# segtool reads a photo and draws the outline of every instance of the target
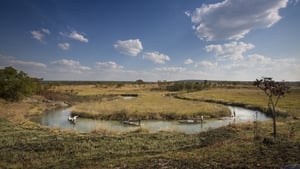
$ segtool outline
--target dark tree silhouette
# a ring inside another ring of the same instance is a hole
[[[289,93],[289,88],[286,83],[282,82],[276,82],[269,77],[264,77],[261,79],[256,79],[256,82],[255,80],[254,85],[264,91],[268,98],[268,113],[272,115],[273,123],[273,135],[275,139],[277,137],[276,122],[277,113],[276,111],[276,107],[280,98],[285,96],[285,94]]]

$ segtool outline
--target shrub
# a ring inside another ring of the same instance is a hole
[[[15,101],[20,100],[21,98],[25,96],[29,96],[36,93],[40,88],[40,79],[32,78],[22,71],[18,71],[12,67],[5,67],[4,69],[0,69],[0,97],[6,99],[4,100]]]

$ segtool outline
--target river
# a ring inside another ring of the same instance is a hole
[[[151,132],[166,131],[170,131],[181,132],[189,134],[193,134],[224,126],[225,126],[231,123],[237,123],[250,122],[255,120],[259,121],[263,121],[271,119],[261,112],[239,107],[232,106],[228,106],[232,113],[235,112],[236,116],[235,118],[230,117],[226,117],[221,119],[212,119],[206,120],[202,123],[194,124],[182,124],[177,121],[155,120],[146,120],[141,122],[141,126],[130,126],[123,124],[118,121],[110,120],[99,120],[82,118],[78,117],[76,124],[70,123],[67,118],[71,115],[71,108],[55,110],[43,113],[41,116],[33,117],[32,116],[31,120],[40,124],[44,126],[55,127],[57,128],[75,130],[81,132],[91,132],[97,130],[101,130],[110,132],[115,133],[121,133],[133,131],[139,129],[140,127]]]

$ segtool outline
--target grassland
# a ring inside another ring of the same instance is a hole
[[[34,114],[38,114],[51,106],[47,103],[37,102],[22,102],[12,103],[0,100],[0,168],[279,168],[291,164],[300,164],[300,136],[299,103],[300,91],[295,87],[290,94],[279,102],[280,110],[287,113],[288,117],[283,117],[278,120],[278,137],[276,141],[272,137],[272,122],[267,122],[236,124],[197,134],[187,134],[172,132],[166,132],[150,133],[143,130],[117,135],[101,131],[97,131],[90,133],[80,133],[44,127],[28,121],[26,117]],[[87,98],[92,97],[92,100],[74,102],[74,106],[82,109],[90,104],[89,112],[93,112],[97,115],[99,110],[109,108],[119,110],[124,106],[129,113],[137,113],[137,115],[145,115],[151,111],[168,113],[173,111],[179,116],[194,116],[194,113],[204,113],[211,110],[200,111],[205,108],[205,104],[215,108],[215,104],[207,103],[203,104],[198,101],[182,100],[163,96],[164,92],[150,90],[154,85],[137,86],[133,85],[109,88],[90,86],[61,86],[53,89],[63,94],[70,91],[74,94]],[[229,103],[238,103],[253,106],[265,106],[265,96],[258,89],[251,88],[215,88],[198,92],[183,93],[179,96],[191,99],[219,101]],[[135,93],[140,97],[130,100],[123,100],[114,94]],[[111,100],[106,96],[114,95]],[[153,106],[158,107],[154,110]]]
[[[229,116],[230,112],[225,106],[216,104],[201,102],[196,102],[176,99],[168,96],[164,96],[164,92],[148,91],[143,92],[139,92],[139,97],[127,100],[120,97],[116,98],[113,100],[106,100],[100,101],[98,100],[90,102],[84,102],[77,104],[73,106],[72,111],[82,117],[98,118],[103,119],[114,119],[120,120],[126,118],[137,118],[145,120],[150,119],[164,119],[168,120],[173,119],[183,119],[199,117],[204,114],[205,118],[214,117]]]
[[[112,85],[113,84],[109,85],[104,84],[100,85],[95,84],[95,85],[89,84],[91,85],[65,85],[55,86],[50,90],[57,92],[64,93],[62,92],[71,93],[76,93],[76,95],[83,96],[92,96],[103,95],[101,96],[116,94],[133,93],[137,93],[144,92],[154,87],[157,87],[157,85],[153,84],[142,85],[132,84],[124,84],[120,86],[118,84]]]
[[[203,115],[207,118],[212,118],[226,116],[230,115],[229,109],[219,104],[211,104],[213,103],[217,103],[238,105],[250,108],[257,108],[266,112],[267,108],[267,99],[264,92],[255,87],[250,85],[233,87],[228,88],[224,87],[218,88],[213,88],[196,92],[191,92],[175,93],[180,100],[170,97],[165,96],[169,92],[152,90],[150,89],[157,87],[155,84],[143,85],[128,84],[120,87],[115,86],[109,87],[105,85],[99,86],[94,85],[60,86],[55,88],[55,91],[62,92],[69,92],[71,91],[78,96],[86,97],[87,99],[75,104],[72,109],[73,109],[74,114],[78,114],[83,117],[105,119],[116,119],[118,120],[126,118],[157,119],[180,119],[197,117]],[[300,117],[300,87],[292,87],[290,93],[285,97],[280,99],[277,109],[280,113],[281,116],[285,116]],[[120,97],[110,97],[120,95],[122,94],[138,94],[137,98],[130,100],[125,100]],[[95,99],[89,100],[92,96]]]
[[[259,107],[262,109],[267,109],[267,98],[264,92],[254,87],[249,87],[247,88],[216,88],[197,92],[187,93],[181,95],[182,98],[194,99],[202,101],[208,101],[224,103],[231,104],[243,105],[246,107]],[[298,117],[300,116],[300,87],[292,87],[289,94],[279,100],[278,106],[277,110],[283,115]]]

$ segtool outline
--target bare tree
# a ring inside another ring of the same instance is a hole
[[[268,112],[272,115],[273,123],[273,135],[275,139],[277,137],[276,122],[277,113],[276,111],[276,107],[280,98],[285,96],[286,93],[289,93],[289,88],[286,83],[282,82],[276,82],[269,77],[264,77],[261,79],[256,79],[256,82],[255,80],[254,85],[264,91],[268,98]]]

